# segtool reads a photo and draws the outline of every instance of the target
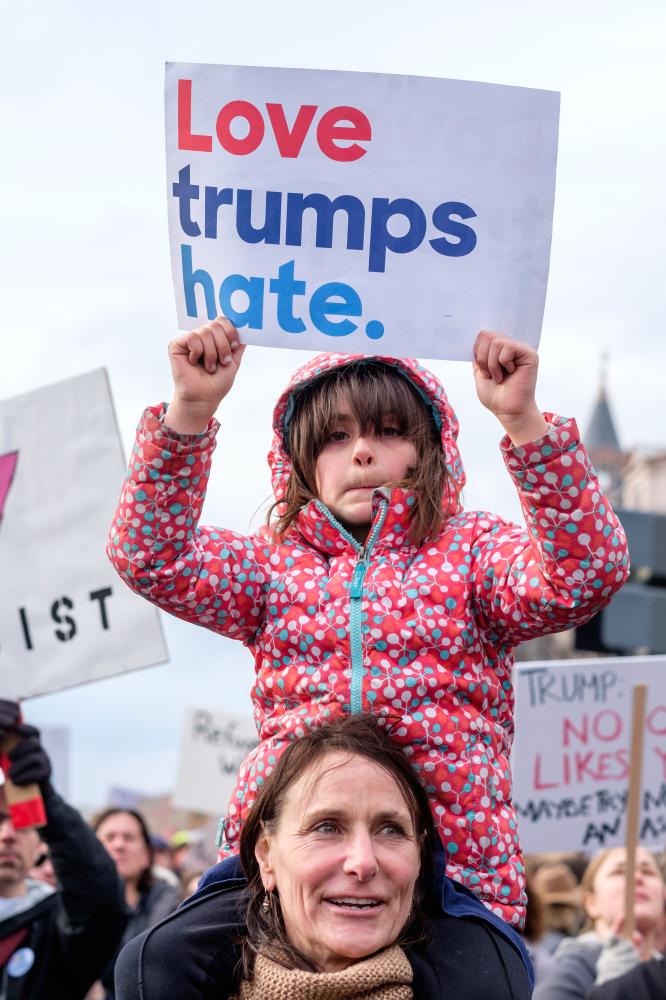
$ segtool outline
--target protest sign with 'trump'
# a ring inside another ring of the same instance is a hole
[[[560,96],[552,92],[452,80],[373,74],[168,63],[165,77],[168,215],[179,327],[192,330],[222,312],[236,323],[245,343],[320,350],[469,359],[477,331],[495,329],[537,346],[541,329],[549,264]]]

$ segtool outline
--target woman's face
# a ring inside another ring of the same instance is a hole
[[[395,942],[409,917],[415,884],[420,868],[420,848],[411,815],[398,784],[386,770],[364,758],[337,752],[328,754],[288,789],[276,831],[262,834],[255,848],[266,890],[277,889],[286,930],[291,943],[326,972],[338,970]]]
[[[142,875],[150,866],[150,855],[143,838],[141,828],[135,817],[128,813],[120,812],[106,818],[97,829],[97,836],[115,862],[118,873],[124,881],[138,883]]]
[[[595,929],[600,933],[608,933],[624,910],[626,851],[622,846],[610,851],[600,867],[594,879],[593,890],[584,904],[588,913],[595,923]],[[655,859],[648,849],[638,848],[636,858],[636,866],[634,900],[634,911],[637,930],[644,934],[654,930],[663,919],[664,907],[664,881]]]

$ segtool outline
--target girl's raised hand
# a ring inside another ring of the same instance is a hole
[[[538,364],[537,351],[528,344],[520,343],[500,334],[482,330],[475,341],[473,370],[478,397],[482,404],[494,413],[515,445],[521,445],[541,437],[548,431],[548,424],[536,405],[535,392]]]
[[[197,329],[180,335],[169,344],[169,355],[174,383],[174,395],[163,420],[167,426],[179,433],[202,433],[222,400],[231,389],[240,365],[245,348],[239,341],[236,327],[225,317],[218,318]]]

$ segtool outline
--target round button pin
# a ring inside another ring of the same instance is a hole
[[[29,947],[24,947],[17,950],[11,957],[7,964],[7,975],[13,978],[19,978],[25,975],[33,966],[35,959],[35,952]]]

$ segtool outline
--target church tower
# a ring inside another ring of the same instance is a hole
[[[605,352],[602,358],[599,391],[589,423],[583,436],[583,440],[599,477],[600,482],[613,506],[621,506],[623,471],[628,456],[621,449],[607,395],[607,374],[608,356]]]

